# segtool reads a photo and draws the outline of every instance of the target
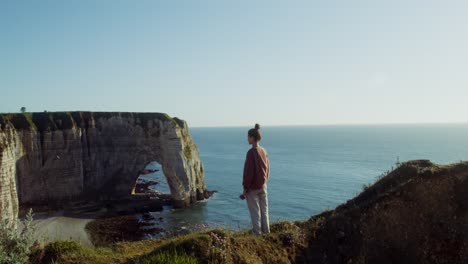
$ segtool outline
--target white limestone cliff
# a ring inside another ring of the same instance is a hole
[[[203,167],[197,148],[192,139],[185,121],[158,113],[153,113],[54,112],[50,113],[12,114],[0,114],[0,207],[4,216],[10,218],[18,214],[18,205],[27,206],[39,205],[58,206],[74,201],[92,201],[117,200],[129,196],[140,171],[151,162],[156,161],[161,164],[171,190],[174,207],[184,207],[205,198],[206,192]]]

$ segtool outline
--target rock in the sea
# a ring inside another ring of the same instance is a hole
[[[59,206],[71,201],[89,201],[118,200],[129,196],[139,174],[149,163],[155,161],[161,164],[171,190],[174,207],[184,207],[203,199],[206,190],[203,167],[197,148],[192,139],[185,121],[159,113],[80,112],[40,112],[42,113],[0,114],[0,210],[3,217],[12,218],[18,214],[18,205],[32,206],[37,205]]]
[[[144,169],[139,173],[142,175],[144,175],[152,173],[159,171],[158,169]]]

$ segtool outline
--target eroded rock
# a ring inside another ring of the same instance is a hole
[[[18,214],[18,205],[31,206],[38,205],[59,206],[71,201],[95,201],[124,199],[129,196],[139,174],[151,162],[156,161],[161,164],[171,190],[174,207],[184,207],[204,198],[203,194],[206,190],[203,168],[197,148],[192,139],[185,121],[158,113],[79,112],[45,112],[47,113],[5,114],[0,115],[0,207],[4,216],[11,218]]]

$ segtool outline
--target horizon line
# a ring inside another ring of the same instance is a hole
[[[279,124],[265,125],[261,125],[261,128],[268,127],[315,127],[338,126],[377,126],[400,125],[468,125],[468,121],[460,122],[400,122],[378,123],[339,123],[321,124],[315,123],[317,124]],[[250,125],[211,125],[193,126],[189,124],[189,128],[243,128],[250,127]]]

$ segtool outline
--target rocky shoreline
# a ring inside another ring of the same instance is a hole
[[[47,222],[49,217],[51,223],[59,223],[62,225],[72,219],[87,219],[80,225],[82,230],[75,230],[75,236],[80,237],[87,236],[91,244],[95,246],[107,246],[116,242],[123,241],[135,241],[158,237],[164,237],[176,234],[171,230],[165,230],[164,224],[165,222],[163,216],[155,216],[150,212],[162,212],[165,206],[171,208],[171,195],[155,191],[153,187],[160,183],[154,180],[138,179],[134,188],[135,192],[130,198],[126,199],[111,201],[106,201],[91,203],[84,203],[66,204],[59,206],[34,206],[28,207],[24,206],[20,207],[20,214],[26,214],[27,210],[32,207],[35,214],[41,215],[41,222]],[[207,198],[212,196],[216,191],[207,191]]]
[[[145,239],[148,234],[156,235],[164,232],[164,229],[160,226],[163,221],[162,217],[157,219],[149,213],[144,213],[139,216],[137,215],[130,215],[98,218],[88,223],[85,228],[89,235],[91,242],[96,246],[107,246],[116,242],[123,241],[136,241]]]
[[[64,215],[72,217],[78,217],[81,215],[93,215],[97,217],[122,215],[136,213],[143,213],[151,211],[162,211],[164,206],[172,206],[171,195],[154,191],[151,187],[160,183],[155,181],[142,179],[136,182],[134,190],[139,190],[132,195],[122,199],[116,200],[107,200],[91,202],[77,202],[73,203],[69,202],[65,202],[58,204],[41,205],[31,204],[24,204],[19,207],[19,217],[24,217],[29,209],[33,209],[33,212],[42,214],[49,213],[53,214],[54,212],[63,211]]]

